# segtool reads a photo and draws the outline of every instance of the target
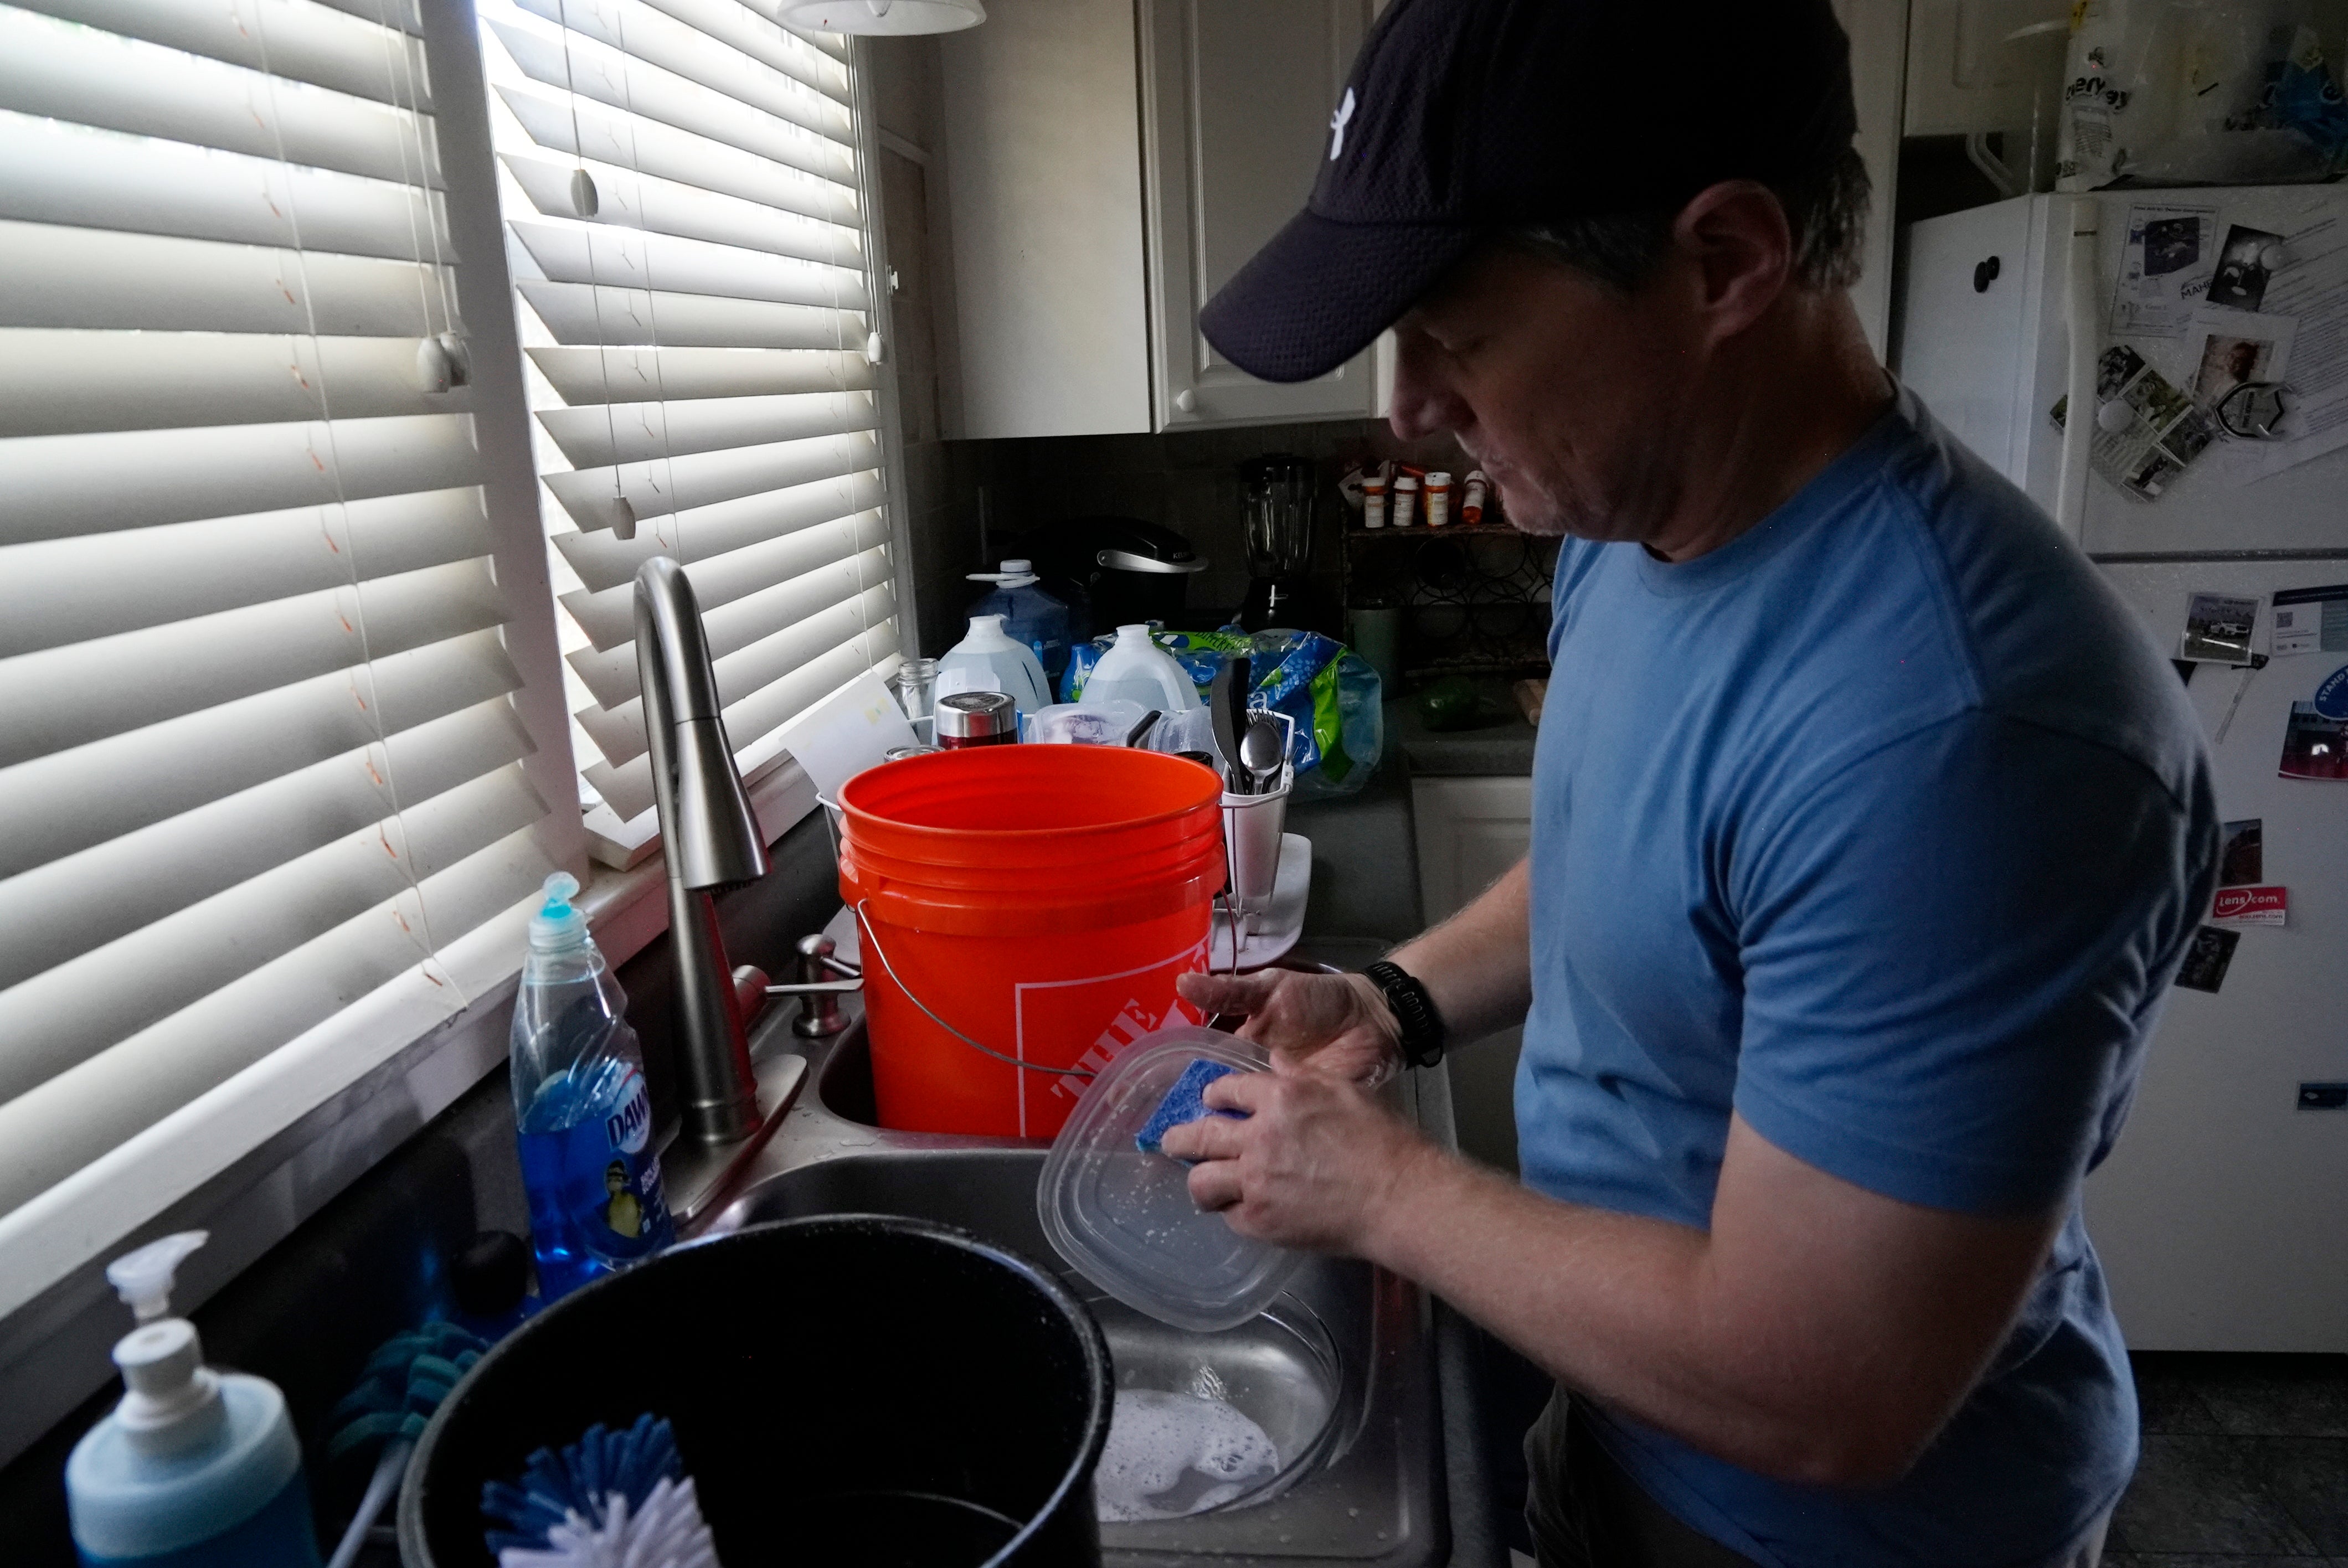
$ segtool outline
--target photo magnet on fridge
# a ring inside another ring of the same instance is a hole
[[[2313,702],[2292,702],[2279,766],[2280,777],[2328,781],[2348,781],[2348,719],[2334,719],[2321,712]]]
[[[2238,224],[2230,226],[2206,296],[2209,303],[2255,312],[2260,307],[2271,275],[2264,259],[2269,247],[2281,244],[2282,235]]]
[[[2240,938],[2240,932],[2206,925],[2199,927],[2174,981],[2177,987],[2213,993],[2219,992]]]
[[[2250,645],[2260,603],[2257,598],[2199,592],[2189,594],[2186,624],[2178,656],[2182,660],[2244,665],[2250,661]]]
[[[2253,886],[2263,881],[2262,818],[2252,818],[2222,823],[2219,886],[2225,887]]]

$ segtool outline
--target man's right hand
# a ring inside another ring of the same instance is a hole
[[[1359,974],[1313,973],[1274,968],[1238,977],[1195,973],[1179,976],[1177,989],[1183,999],[1214,1015],[1246,1017],[1239,1034],[1290,1058],[1374,1088],[1394,1075],[1402,1064],[1399,1027],[1375,984]]]

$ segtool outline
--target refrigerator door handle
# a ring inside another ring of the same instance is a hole
[[[2055,516],[2059,527],[2082,546],[2093,443],[2098,427],[2096,392],[2102,335],[2098,328],[2098,202],[2081,196],[2069,201],[2070,238],[2065,262],[2065,312],[2068,336],[2067,401],[2063,436]]]

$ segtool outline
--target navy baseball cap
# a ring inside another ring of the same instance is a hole
[[[1199,315],[1203,334],[1229,361],[1265,381],[1298,382],[1323,374],[1360,352],[1488,232],[1574,218],[1674,209],[1712,183],[1743,177],[1779,185],[1824,172],[1849,147],[1856,128],[1847,37],[1826,0],[1685,0],[1666,6],[1631,0],[1395,0],[1370,32],[1334,113],[1327,152],[1307,206],[1218,292]]]

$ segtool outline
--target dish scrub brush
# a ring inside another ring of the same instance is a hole
[[[438,1407],[488,1348],[484,1340],[456,1324],[437,1320],[391,1337],[369,1357],[356,1388],[335,1405],[328,1419],[335,1424],[326,1450],[329,1463],[350,1462],[380,1446],[374,1469],[363,1499],[326,1568],[350,1568],[380,1512],[398,1488],[417,1440]]]
[[[623,1432],[593,1424],[580,1440],[559,1451],[542,1448],[530,1455],[520,1485],[491,1481],[483,1489],[482,1512],[508,1528],[489,1530],[486,1541],[503,1568],[719,1568],[710,1530],[702,1517],[692,1481],[685,1475],[670,1422],[644,1414]]]

